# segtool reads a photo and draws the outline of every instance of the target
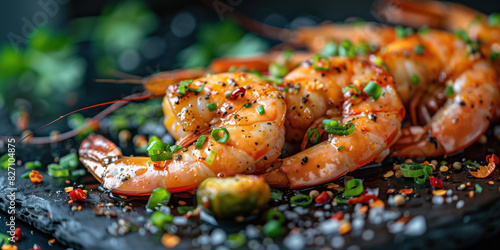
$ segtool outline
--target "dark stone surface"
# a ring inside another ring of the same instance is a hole
[[[124,199],[98,190],[98,183],[90,174],[68,183],[64,180],[57,180],[46,174],[46,165],[53,161],[54,156],[66,154],[77,146],[77,142],[69,141],[63,145],[41,146],[19,145],[15,152],[21,166],[16,167],[16,217],[44,233],[52,234],[59,244],[77,249],[152,249],[162,247],[160,240],[161,234],[153,234],[143,229],[120,236],[112,236],[107,228],[122,218],[142,228],[151,214],[144,209],[147,197],[128,197]],[[444,188],[453,190],[454,194],[458,195],[458,200],[465,200],[465,206],[461,209],[456,209],[456,201],[438,206],[431,204],[432,189],[428,183],[420,186],[410,179],[392,177],[388,179],[381,177],[386,171],[392,169],[392,164],[395,159],[389,159],[380,166],[371,165],[348,175],[364,179],[364,187],[380,188],[380,197],[385,203],[388,199],[387,188],[416,188],[415,192],[405,206],[398,208],[385,208],[409,214],[411,219],[418,215],[424,215],[427,223],[427,231],[423,236],[409,237],[401,233],[395,235],[388,232],[386,223],[375,225],[365,221],[365,229],[375,229],[375,238],[370,241],[363,241],[360,236],[345,236],[346,247],[354,244],[364,248],[396,248],[400,249],[423,248],[458,248],[487,245],[500,235],[500,197],[498,177],[498,170],[486,179],[469,178],[467,170],[456,171],[451,169],[448,173],[435,173],[441,180],[448,174],[452,180],[444,183]],[[168,229],[182,237],[183,241],[178,248],[191,248],[192,239],[196,237],[204,230],[210,230],[216,226],[191,218],[186,225]],[[450,163],[465,158],[483,162],[486,155],[500,148],[499,141],[490,136],[488,145],[475,144],[464,153],[445,159]],[[41,160],[44,166],[40,172],[44,177],[42,184],[34,185],[29,180],[20,177],[25,171],[24,161]],[[219,226],[229,233],[234,233],[245,228],[248,223],[262,225],[266,217],[262,214],[244,222],[221,222]],[[81,184],[90,192],[86,201],[68,204],[69,196],[62,190],[67,186],[76,187]],[[2,170],[0,177],[0,210],[6,211],[8,206],[6,171]],[[117,212],[117,218],[97,217],[92,210],[98,204],[114,203],[109,209]],[[195,202],[191,193],[174,194],[170,204],[178,204],[179,200],[187,201],[189,206]],[[314,219],[313,215],[316,210],[324,210],[323,206],[311,206],[301,220]],[[477,183],[483,187],[483,193],[476,193],[474,198],[468,198],[468,192]],[[469,180],[473,185],[465,191],[457,191],[455,187]],[[288,202],[286,196],[284,201],[271,201],[268,207],[274,207]],[[352,210],[352,207],[339,207],[331,210]],[[82,205],[82,211],[72,211],[72,207]],[[326,235],[325,247],[330,245],[330,235]],[[132,211],[124,211],[124,205],[132,206]],[[324,184],[314,188],[320,190],[326,189]],[[494,186],[486,183],[490,180],[495,180]],[[287,195],[299,191],[286,191]],[[307,194],[309,189],[301,190]],[[178,215],[176,210],[172,209],[173,213]],[[343,183],[341,178],[337,183]]]

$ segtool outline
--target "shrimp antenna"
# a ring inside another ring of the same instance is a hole
[[[141,79],[95,79],[96,82],[103,83],[115,83],[120,84],[125,83],[138,84],[142,84],[143,82],[143,80]]]
[[[292,39],[292,30],[284,28],[281,28],[265,24],[238,12],[234,12],[230,14],[230,18],[236,22],[239,25],[245,29],[260,35],[267,38],[287,42]]]
[[[150,93],[146,92],[142,92],[136,94],[130,95],[122,99],[102,103],[93,105],[76,110],[63,115],[38,129],[31,133],[23,137],[17,144],[21,142],[35,133],[45,128],[67,116],[88,109],[101,106],[112,104],[111,106],[102,111],[90,120],[80,127],[64,133],[59,135],[56,140],[51,137],[40,137],[32,138],[30,144],[46,144],[50,143],[59,142],[73,137],[77,135],[89,127],[97,121],[101,119],[131,101],[135,101],[139,100],[159,98],[164,95],[154,95]]]

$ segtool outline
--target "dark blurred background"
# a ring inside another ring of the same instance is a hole
[[[67,112],[93,104],[122,98],[132,93],[140,92],[142,88],[135,84],[98,83],[94,79],[104,79],[136,78],[150,75],[156,72],[184,67],[205,67],[211,58],[228,55],[248,55],[266,51],[280,41],[266,39],[243,30],[231,21],[227,14],[238,12],[264,23],[283,28],[292,28],[315,25],[326,20],[343,21],[351,17],[359,17],[368,21],[378,21],[372,13],[373,0],[327,1],[290,1],[212,0],[202,1],[160,0],[138,1],[64,0],[18,0],[0,2],[0,135],[19,135],[23,129],[35,129]],[[458,1],[485,13],[500,12],[500,2],[483,0]],[[67,121],[62,120],[50,128],[64,131],[69,129]],[[104,108],[98,108],[82,112],[84,117],[93,116]],[[19,128],[19,117],[30,122]],[[46,129],[36,135],[47,135],[51,129]]]

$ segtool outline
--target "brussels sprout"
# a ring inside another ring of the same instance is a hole
[[[267,204],[270,198],[270,188],[263,178],[249,175],[238,175],[234,177],[218,178],[209,178],[202,182],[198,189],[197,196],[198,204],[217,218],[224,219],[231,219],[241,215],[246,215],[255,210],[260,209]]]

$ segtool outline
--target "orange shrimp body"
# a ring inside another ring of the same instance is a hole
[[[177,192],[194,189],[206,178],[213,177],[231,176],[241,173],[252,173],[273,161],[280,155],[284,142],[284,124],[286,105],[281,92],[252,74],[240,73],[224,73],[197,79],[184,86],[187,90],[183,95],[179,84],[169,86],[165,97],[164,108],[167,112],[166,121],[174,114],[175,122],[183,132],[195,138],[188,143],[184,143],[185,149],[172,153],[173,159],[159,162],[151,162],[149,157],[124,157],[116,146],[108,140],[101,136],[92,135],[82,142],[79,152],[81,161],[97,179],[101,181],[104,188],[123,194],[145,195],[150,193],[156,188],[161,187],[173,192]],[[218,142],[210,133],[216,128],[226,129],[229,135],[227,142]],[[201,148],[196,148],[193,140],[202,135],[207,137]],[[216,110],[209,110],[206,104],[215,104]],[[265,112],[258,112],[257,107],[261,107]],[[252,107],[245,107],[249,102]]]
[[[340,124],[354,124],[355,131],[348,135],[341,135],[329,134],[325,140],[290,157],[283,159],[280,167],[266,174],[266,181],[271,185],[280,187],[297,188],[315,185],[333,180],[370,162],[387,151],[389,147],[398,139],[401,129],[401,122],[405,113],[404,107],[396,91],[392,77],[382,69],[364,60],[338,57],[328,59],[328,63],[324,62],[328,67],[318,71],[311,61],[304,63],[285,77],[284,82],[289,88],[286,99],[288,109],[286,123],[287,135],[294,139],[302,138],[307,129],[317,120],[330,119],[338,119]],[[382,92],[377,99],[362,92],[369,82],[376,83]],[[346,91],[342,90],[347,87]]]

